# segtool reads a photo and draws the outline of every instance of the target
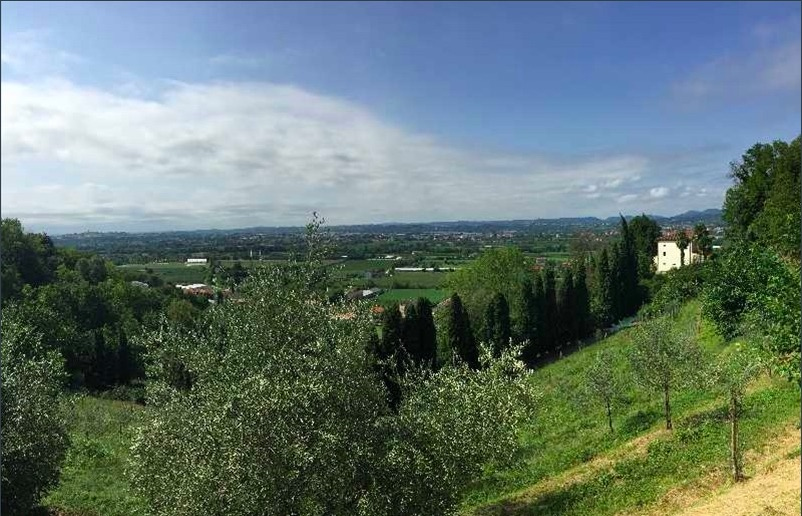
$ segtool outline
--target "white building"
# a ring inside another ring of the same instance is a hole
[[[186,261],[186,265],[206,265],[207,263],[207,258],[188,258]]]
[[[657,244],[657,256],[653,257],[657,273],[663,273],[675,268],[693,263],[699,262],[702,256],[697,253],[693,242],[689,242],[688,246],[684,251],[682,258],[680,250],[675,241],[671,240],[659,240]]]

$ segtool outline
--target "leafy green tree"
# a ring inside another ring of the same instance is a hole
[[[477,332],[477,336],[482,336],[486,333],[482,327],[484,319],[484,312],[492,297],[497,293],[503,294],[509,303],[517,303],[521,283],[530,273],[525,257],[520,249],[513,247],[489,249],[483,252],[471,265],[451,273],[447,276],[446,283],[447,287],[458,294],[470,316],[474,328]],[[518,313],[518,306],[512,306],[513,311]]]
[[[739,425],[742,414],[743,398],[747,387],[759,374],[763,366],[760,355],[753,349],[743,346],[739,343],[734,343],[722,355],[714,368],[712,378],[714,387],[721,391],[727,397],[730,425],[730,461],[734,481],[739,482],[743,480],[743,456]]]
[[[770,247],[784,256],[800,256],[800,205],[799,201],[800,179],[800,136],[790,142],[776,141],[770,144],[757,143],[745,152],[739,161],[731,163],[731,176],[735,184],[727,191],[723,209],[723,215],[729,235],[732,239],[759,242]]]
[[[498,357],[510,345],[511,333],[509,306],[504,295],[500,293],[496,293],[491,299],[485,311],[484,329],[485,333],[485,342],[491,346],[493,350],[494,356]]]
[[[610,433],[614,432],[612,415],[613,409],[621,400],[623,392],[622,381],[615,368],[615,353],[608,348],[597,353],[595,359],[585,371],[584,376],[585,387],[589,396],[601,403],[604,407]]]
[[[701,353],[689,331],[676,327],[673,320],[667,317],[662,317],[642,322],[632,330],[633,347],[630,356],[630,361],[637,380],[645,387],[660,393],[663,397],[664,410],[666,429],[672,429],[672,421],[670,399],[671,392],[683,387],[696,380],[693,369],[700,364]]]
[[[259,273],[250,283],[249,304],[214,306],[202,314],[203,331],[188,333],[174,326],[147,336],[150,359],[147,420],[139,431],[132,450],[133,484],[157,514],[350,514],[361,515],[446,513],[454,510],[469,486],[481,477],[486,467],[508,464],[518,449],[517,430],[522,421],[531,417],[531,392],[522,365],[508,353],[478,372],[462,364],[432,372],[413,368],[400,380],[404,395],[396,413],[389,407],[379,375],[371,373],[373,360],[363,351],[375,334],[367,307],[356,307],[355,317],[347,321],[337,317],[342,307],[328,305],[325,298],[302,286],[310,279],[300,268]],[[167,382],[168,356],[180,360],[195,379],[190,390],[175,389]]]
[[[63,368],[63,361],[56,351],[46,349],[41,342],[41,336],[26,323],[22,313],[10,304],[3,307],[2,326],[2,400],[0,420],[2,451],[2,499],[0,509],[7,514],[27,514],[39,501],[42,495],[57,483],[61,464],[65,456],[68,445],[68,439],[60,407],[62,382],[65,378]]]
[[[707,228],[703,223],[699,223],[694,228],[694,232],[692,240],[697,251],[703,258],[705,260],[712,254],[712,239]]]
[[[17,298],[21,293],[24,285],[41,286],[53,280],[58,263],[57,252],[50,238],[43,234],[25,233],[19,220],[4,218],[0,226],[0,248],[2,248],[2,261],[0,267],[3,303],[7,300]]]

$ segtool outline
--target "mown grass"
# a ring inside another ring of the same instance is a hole
[[[136,404],[81,395],[70,401],[68,408],[68,429],[71,442],[62,470],[59,484],[42,500],[42,505],[69,516],[127,516],[144,513],[144,501],[134,494],[125,472],[135,427],[141,420],[144,408]]]
[[[583,392],[583,372],[601,349],[612,349],[618,352],[614,368],[624,379],[632,375],[625,355],[631,344],[630,329],[624,331],[534,372],[532,379],[542,393],[539,412],[529,428],[523,429],[524,448],[516,466],[508,470],[491,473],[473,489],[464,501],[463,512],[534,514],[610,514],[639,507],[653,502],[674,486],[693,480],[716,468],[727,468],[729,429],[723,402],[715,393],[699,389],[686,389],[673,395],[672,406],[675,428],[673,432],[665,432],[649,444],[646,453],[631,453],[612,465],[560,488],[528,491],[539,482],[559,475],[596,457],[611,453],[635,437],[664,428],[661,396],[643,390],[630,381],[614,414],[614,434],[609,432],[602,407],[590,400]],[[744,446],[748,449],[756,448],[798,416],[799,388],[780,379],[762,379],[746,400],[742,429]],[[714,357],[726,344],[706,322],[699,320],[699,304],[693,301],[684,307],[676,324],[697,328],[700,345]]]

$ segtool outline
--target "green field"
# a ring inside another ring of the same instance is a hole
[[[390,276],[383,276],[372,280],[376,286],[383,288],[407,288],[430,289],[440,288],[443,284],[447,275],[447,272],[396,272]]]
[[[68,408],[68,428],[71,444],[61,474],[59,485],[45,497],[42,504],[47,507],[58,510],[58,514],[89,516],[128,516],[143,513],[145,506],[143,501],[134,494],[125,474],[134,428],[141,419],[144,408],[133,403],[101,399],[87,396],[81,396],[73,399]]]
[[[149,269],[155,274],[162,278],[166,282],[178,284],[187,283],[200,283],[204,281],[208,268],[202,265],[188,266],[180,262],[170,262],[166,263],[159,263],[137,264],[122,265],[121,268],[145,272]]]
[[[447,291],[435,289],[390,289],[379,295],[378,299],[380,303],[385,304],[402,301],[413,300],[422,297],[427,298],[434,303],[438,303],[444,299],[449,295]]]

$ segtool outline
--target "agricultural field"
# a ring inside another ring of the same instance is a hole
[[[448,292],[444,290],[434,289],[390,289],[379,295],[378,300],[381,304],[386,304],[417,299],[417,298],[424,297],[436,304],[449,296]]]
[[[184,263],[180,262],[171,262],[163,263],[134,264],[121,265],[120,268],[144,272],[152,271],[156,275],[160,277],[166,282],[177,284],[195,283],[199,283],[203,282],[207,272],[208,267],[201,265],[188,266]]]

